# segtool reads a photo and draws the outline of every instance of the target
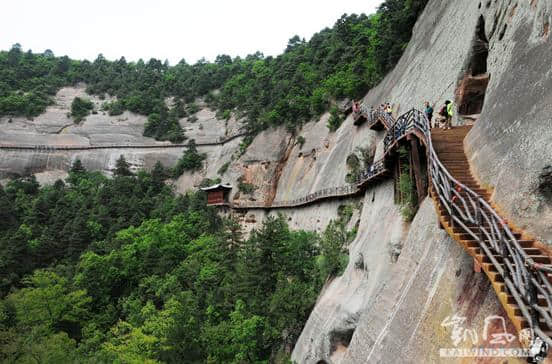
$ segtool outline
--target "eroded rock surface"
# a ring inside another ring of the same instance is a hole
[[[135,145],[166,145],[170,142],[160,142],[142,135],[147,118],[127,111],[117,116],[110,116],[101,109],[101,104],[112,99],[100,100],[97,96],[85,94],[85,85],[81,84],[75,87],[66,87],[59,90],[54,99],[54,105],[49,106],[45,112],[32,120],[20,117],[16,118],[0,117],[0,144],[11,144],[29,146],[41,145],[56,146],[76,146]],[[151,169],[157,160],[167,167],[173,167],[185,148],[147,149],[143,148],[125,149],[112,149],[67,151],[35,151],[31,150],[17,151],[0,150],[0,178],[33,174],[41,174],[51,171],[67,171],[75,159],[81,159],[85,167],[90,170],[99,170],[109,175],[115,166],[115,161],[123,154],[134,171],[144,168]],[[234,117],[226,121],[217,119],[214,112],[201,103],[203,107],[196,115],[197,121],[193,122],[184,117],[180,122],[188,138],[196,140],[196,143],[215,142],[239,133],[241,125]],[[230,160],[230,156],[236,151],[241,139],[237,138],[219,146],[200,146],[199,151],[207,154],[209,162],[201,175],[212,174],[224,163]],[[71,103],[75,97],[89,98],[94,104],[97,114],[92,114],[76,125],[70,116]],[[182,187],[178,187],[179,192],[196,186],[204,178],[202,177],[195,183],[182,182]],[[53,182],[51,176],[40,180],[45,183]]]
[[[470,161],[481,181],[494,189],[493,199],[503,214],[518,226],[539,238],[545,243],[552,244],[552,208],[539,188],[539,177],[545,168],[552,163],[552,73],[549,65],[552,58],[552,48],[547,29],[552,13],[552,2],[543,0],[531,2],[505,2],[483,12],[488,19],[486,31],[490,38],[489,71],[491,76],[481,117],[468,136],[465,144],[470,154]],[[499,16],[494,34],[492,18]]]
[[[460,326],[477,334],[478,344],[485,347],[483,335],[487,325],[487,339],[501,327],[503,316],[507,332],[515,336],[509,347],[519,347],[514,327],[510,324],[487,279],[483,273],[475,273],[472,260],[455,241],[436,225],[437,220],[432,201],[426,197],[407,234],[396,207],[392,203],[392,183],[375,188],[376,198],[372,203],[370,195],[365,199],[358,238],[350,246],[350,256],[354,257],[361,251],[367,266],[359,270],[352,259],[344,274],[328,284],[318,301],[295,347],[292,358],[299,363],[317,363],[321,360],[332,363],[461,363],[461,359],[440,358],[439,353],[440,348],[475,347],[471,337],[456,343],[452,335],[454,316],[465,319]],[[398,239],[402,239],[404,246],[396,262],[392,260],[385,246]],[[346,332],[354,330],[347,347],[334,345],[336,332]],[[490,359],[485,363],[502,363],[501,358]],[[509,363],[523,362],[508,358]]]

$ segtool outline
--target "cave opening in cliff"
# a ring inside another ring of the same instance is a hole
[[[476,28],[476,35],[473,41],[472,45],[471,70],[472,76],[475,76],[487,73],[487,62],[489,51],[488,40],[485,33],[485,21],[482,15],[479,18]]]
[[[459,100],[458,103],[458,112],[462,115],[476,115],[480,114],[483,107],[486,91],[490,77],[488,71],[489,43],[485,33],[485,19],[480,15],[476,28],[470,51],[468,69],[463,78],[457,92]]]
[[[345,351],[348,348],[355,330],[355,328],[348,328],[350,329],[339,330],[335,330],[330,333],[330,356],[337,352],[338,353]]]
[[[552,165],[547,165],[542,171],[539,177],[538,186],[538,190],[543,197],[547,203],[552,205]]]

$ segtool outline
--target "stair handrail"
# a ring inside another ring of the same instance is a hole
[[[418,110],[412,109],[399,117],[395,123],[387,130],[384,141],[385,155],[394,144],[405,136],[418,130],[422,133],[427,150],[428,160],[428,171],[433,189],[441,205],[446,209],[450,216],[452,226],[458,225],[478,243],[483,253],[491,262],[503,279],[507,289],[511,293],[532,330],[543,341],[552,347],[552,338],[539,327],[540,318],[548,325],[552,329],[552,284],[547,280],[546,273],[552,272],[552,267],[535,262],[523,249],[508,225],[488,203],[478,194],[454,178],[442,163],[433,147],[430,123],[425,114]],[[548,307],[544,308],[539,305],[538,294],[543,295]],[[505,265],[501,266],[496,256],[500,256]]]
[[[395,120],[392,115],[388,112],[382,107],[381,106],[373,110],[375,119],[377,119],[381,120],[384,125],[387,129],[393,125],[394,125],[395,121]]]
[[[357,120],[360,116],[364,116],[368,122],[368,126],[370,127],[378,122],[382,122],[382,123],[387,130],[394,124],[395,120],[391,114],[386,111],[383,107],[379,106],[375,109],[363,102],[360,106],[359,111],[354,114],[354,119]]]
[[[372,163],[369,167],[364,170],[357,176],[356,180],[356,184],[359,185],[363,184],[375,176],[384,173],[387,169],[385,165],[385,158],[380,158],[380,159]]]

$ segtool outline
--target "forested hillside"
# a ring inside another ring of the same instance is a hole
[[[266,57],[257,52],[244,58],[219,55],[214,62],[199,61],[191,66],[183,60],[174,66],[153,58],[148,61],[127,62],[124,57],[115,61],[108,61],[100,54],[93,62],[72,60],[65,56],[57,57],[50,51],[39,53],[25,52],[18,43],[11,50],[0,52],[0,115],[24,115],[30,118],[39,114],[52,102],[52,96],[62,86],[85,81],[91,94],[116,96],[118,100],[104,105],[112,116],[128,110],[150,117],[143,134],[162,140],[181,141],[183,137],[177,120],[194,108],[193,101],[198,97],[203,97],[226,118],[232,111],[246,118],[249,130],[254,133],[272,125],[287,125],[291,130],[328,109],[331,102],[337,99],[361,97],[396,64],[411,35],[412,27],[428,0],[385,0],[374,15],[343,15],[332,28],[327,28],[314,35],[308,42],[296,36],[290,39],[284,53],[276,57]],[[169,97],[176,98],[170,109],[164,100]]]
[[[142,172],[132,176],[125,163],[120,163],[113,180],[83,169],[77,160],[65,182],[59,181],[49,187],[39,187],[34,178],[13,181],[0,190],[1,224],[0,252],[0,361],[28,363],[115,362],[127,363],[184,362],[261,362],[278,357],[280,361],[286,358],[285,349],[293,346],[325,280],[341,271],[348,260],[341,249],[356,233],[346,231],[345,225],[351,216],[353,206],[344,206],[340,218],[331,224],[322,235],[301,231],[290,231],[283,217],[268,219],[259,230],[245,240],[236,221],[220,219],[214,208],[206,207],[203,192],[176,197],[164,182],[167,173],[159,164],[152,173]]]

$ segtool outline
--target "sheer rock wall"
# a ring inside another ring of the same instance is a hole
[[[490,188],[494,188],[493,200],[504,215],[545,242],[551,243],[550,204],[545,183],[551,183],[546,167],[551,164],[552,125],[550,121],[550,51],[549,30],[551,1],[512,1],[430,0],[414,30],[413,38],[395,69],[375,88],[363,100],[372,106],[388,101],[394,104],[394,111],[399,114],[413,107],[421,108],[425,100],[436,104],[435,110],[447,99],[454,100],[459,84],[469,70],[477,25],[481,15],[485,23],[485,34],[490,43],[486,69],[490,77],[481,115],[466,139],[465,146],[475,175]],[[462,326],[479,334],[477,346],[492,347],[483,337],[484,329],[495,330],[502,324],[494,316],[507,317],[483,273],[475,273],[472,260],[445,232],[439,229],[432,201],[426,198],[410,227],[402,222],[392,201],[392,185],[385,185],[366,191],[358,236],[350,245],[350,261],[345,273],[328,284],[322,293],[294,349],[292,358],[299,363],[425,363],[456,363],[473,362],[469,359],[439,357],[439,349],[455,347],[447,319],[455,314],[466,319]],[[383,246],[395,247],[399,230],[401,251],[396,263],[382,253]],[[354,267],[358,252],[362,252],[369,274]],[[503,363],[502,358],[486,358],[485,363]],[[515,335],[515,331],[506,318],[506,331]],[[468,340],[457,345],[467,348],[475,346]],[[455,116],[454,123],[464,123],[463,119]],[[514,339],[509,345],[516,347],[520,344]],[[379,142],[376,155],[383,153]],[[509,357],[508,362],[521,362]]]

